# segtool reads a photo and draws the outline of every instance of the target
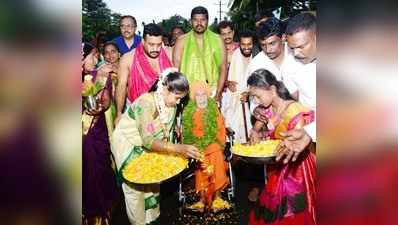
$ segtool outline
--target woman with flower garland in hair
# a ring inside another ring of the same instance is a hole
[[[279,162],[267,165],[267,182],[259,198],[259,207],[251,211],[249,217],[249,225],[263,225],[267,224],[276,225],[312,225],[316,224],[315,215],[315,188],[316,158],[310,144],[300,155],[297,159],[290,162]],[[272,73],[265,69],[258,69],[251,74],[247,81],[249,88],[249,94],[254,97],[258,103],[266,108],[270,109],[269,114],[265,116],[263,121],[268,129],[266,138],[284,140],[284,133],[290,130],[303,128],[306,125],[314,122],[314,111],[307,108],[294,100],[287,89],[282,82],[278,81]],[[276,152],[280,151],[279,147]]]
[[[229,203],[221,198],[221,192],[229,182],[226,173],[228,168],[223,155],[225,143],[226,134],[225,130],[224,119],[218,109],[217,104],[214,99],[210,98],[210,90],[208,85],[204,82],[199,81],[192,84],[190,98],[192,99],[184,109],[182,118],[183,134],[183,144],[191,144],[197,147],[204,155],[195,172],[195,188],[197,193],[200,193],[200,200],[189,207],[192,211],[204,212],[205,206],[209,206],[214,213],[230,207]]]
[[[175,124],[176,106],[187,94],[189,90],[188,82],[183,74],[167,69],[162,74],[159,81],[151,88],[149,93],[145,93],[139,97],[130,105],[122,116],[120,121],[116,126],[112,138],[112,151],[114,155],[119,175],[120,180],[125,197],[127,214],[130,221],[133,225],[159,224],[159,198],[160,184],[148,185],[137,185],[127,182],[122,176],[122,172],[131,161],[139,156],[145,151],[154,151],[175,153],[179,153],[191,158],[199,159],[200,155],[196,147],[191,145],[179,144],[173,144],[173,134]]]

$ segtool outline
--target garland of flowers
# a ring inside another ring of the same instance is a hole
[[[166,106],[164,100],[163,94],[164,84],[166,78],[169,73],[179,71],[175,68],[171,68],[171,67],[166,69],[159,75],[159,79],[157,89],[154,94],[156,107],[159,114],[160,123],[163,133],[163,141],[168,141],[169,139],[169,134],[167,128],[167,124],[169,119],[168,114],[166,110]]]
[[[162,94],[163,89],[163,85],[161,83],[160,85],[158,84],[159,85],[157,90],[155,91],[154,95],[155,99],[155,103],[157,110],[159,114],[160,123],[163,133],[163,137],[164,141],[167,141],[169,137],[167,130],[168,115],[166,111],[166,107]]]
[[[188,105],[184,109],[182,121],[183,127],[183,144],[192,144],[198,148],[202,151],[209,145],[216,142],[217,135],[218,131],[217,122],[217,105],[214,99],[208,98],[208,105],[204,111],[202,115],[202,122],[204,129],[204,136],[200,138],[194,135],[192,131],[194,128],[193,120],[193,116],[196,111],[197,107],[195,102],[189,101]]]

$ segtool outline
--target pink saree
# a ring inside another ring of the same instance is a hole
[[[315,184],[316,162],[315,154],[308,149],[305,149],[296,161],[285,164],[281,162],[274,164],[267,165],[267,182],[260,196],[259,203],[259,207],[251,211],[249,217],[249,225],[262,225],[266,224],[279,225],[312,225],[316,224],[315,211]],[[309,110],[297,103],[292,103],[288,108],[284,117],[276,127],[270,139],[281,139],[279,133],[285,131],[297,128],[301,128],[305,125],[314,121],[314,112]]]

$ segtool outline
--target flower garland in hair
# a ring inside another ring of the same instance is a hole
[[[193,130],[195,125],[193,123],[193,116],[197,109],[195,102],[191,100],[185,108],[182,116],[183,132],[183,144],[192,144],[198,148],[202,151],[211,144],[216,142],[218,130],[217,121],[217,115],[218,111],[217,108],[217,104],[214,99],[208,97],[208,104],[206,108],[202,114],[201,122],[204,129],[204,134],[202,137],[198,137],[194,134]]]
[[[155,104],[159,115],[160,123],[163,133],[163,138],[166,142],[169,138],[169,134],[167,128],[167,124],[169,121],[168,115],[165,104],[164,99],[163,89],[165,84],[167,75],[171,73],[171,72],[175,72],[179,71],[175,68],[166,68],[160,75],[156,90],[154,94],[155,100]]]

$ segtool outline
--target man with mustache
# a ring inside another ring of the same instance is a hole
[[[239,44],[233,40],[235,32],[234,29],[234,25],[229,21],[221,21],[218,25],[218,31],[220,35],[220,36],[224,42],[225,47],[227,54],[227,67],[229,66],[233,52],[235,51],[235,49],[239,48]]]
[[[225,118],[226,127],[231,128],[235,133],[235,140],[240,143],[244,143],[248,142],[246,135],[246,130],[247,132],[251,129],[250,118],[250,114],[248,106],[246,102],[247,97],[245,76],[247,67],[252,58],[252,55],[254,36],[252,32],[248,30],[245,30],[239,33],[239,48],[234,51],[231,58],[231,61],[228,72],[228,79],[229,87],[223,95],[222,108],[221,106],[222,112]],[[243,112],[242,104],[244,104],[245,109]],[[244,121],[246,118],[246,129]]]
[[[267,20],[270,18],[274,17],[274,14],[269,10],[260,10],[260,11],[256,13],[255,18],[255,24],[256,30]],[[254,41],[253,52],[253,57],[255,57],[261,50],[260,46],[257,40]]]
[[[120,28],[121,36],[116,37],[116,38],[112,41],[116,43],[120,51],[121,55],[122,55],[132,50],[138,46],[141,41],[141,37],[135,33],[137,27],[137,23],[135,18],[134,17],[130,15],[125,15],[127,16],[122,16],[120,20]]]
[[[166,50],[162,46],[162,39],[163,31],[161,27],[152,23],[144,26],[143,37],[143,41],[134,50],[123,55],[120,61],[118,76],[118,81],[116,89],[116,107],[117,111],[115,121],[115,126],[117,125],[121,117],[124,108],[126,104],[130,104],[141,95],[149,91],[149,90],[162,72],[166,69],[172,66],[170,56]]]
[[[286,86],[291,93],[296,93],[297,99],[300,103],[316,112],[316,17],[310,13],[302,13],[291,18],[288,22],[286,31],[288,47],[292,50],[295,59],[301,62],[303,66],[299,70],[294,73],[288,73],[286,77]],[[287,163],[291,160],[294,162],[307,146],[312,142],[316,142],[316,123],[312,123],[301,129],[297,129],[291,130],[283,134],[285,138],[277,154],[277,159],[280,159],[286,156],[283,162]]]
[[[222,40],[219,36],[208,29],[208,10],[200,5],[191,10],[191,19],[192,31],[178,38],[173,51],[173,65],[181,70],[179,71],[186,75],[190,84],[196,81],[203,81],[209,84],[211,95],[219,102],[220,102],[226,76],[226,54],[224,44]]]

